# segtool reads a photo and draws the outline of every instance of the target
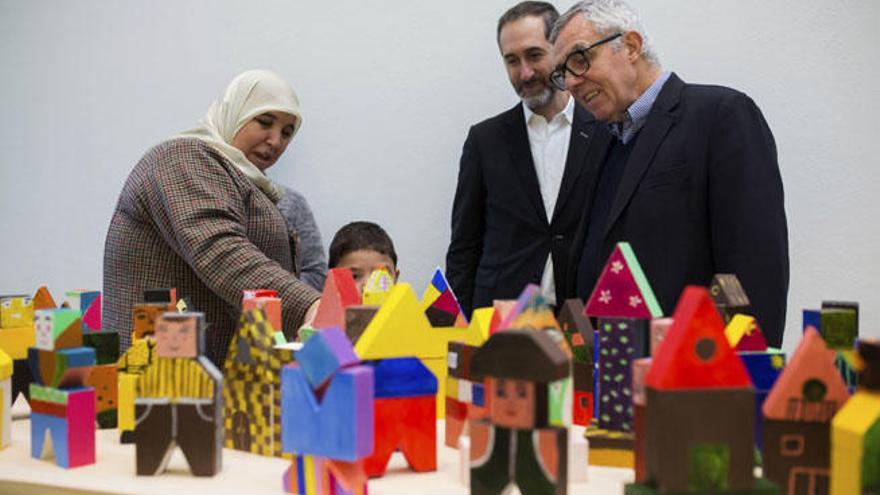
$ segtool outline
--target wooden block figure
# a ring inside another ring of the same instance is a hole
[[[33,307],[35,311],[41,309],[55,309],[57,306],[51,294],[46,286],[41,286],[36,292],[33,298]]]
[[[95,363],[95,349],[83,346],[79,312],[72,309],[52,309],[35,311],[35,347],[28,349],[28,361],[34,381],[30,386],[31,426],[31,453],[34,458],[48,457],[54,453],[57,466],[68,468],[95,463],[95,434],[96,402],[94,389],[85,385],[85,380]]]
[[[13,360],[0,348],[0,449],[9,445],[11,441],[11,423],[12,389],[11,378],[13,374]]]
[[[381,268],[371,272],[364,285],[362,296],[363,304],[372,305],[381,305],[387,299],[388,295],[395,284],[394,279],[387,269]]]
[[[448,342],[458,341],[473,345],[480,345],[485,339],[484,320],[473,318],[467,328],[447,327],[435,327],[431,326],[409,284],[399,283],[393,287],[386,300],[355,344],[355,351],[361,359],[382,359],[396,357],[417,357],[430,369],[440,383],[445,383],[447,372],[447,360]],[[442,419],[445,415],[445,394],[439,390],[436,396],[437,418]]]
[[[0,298],[0,328],[10,328],[32,326],[34,323],[34,313],[33,300],[30,296],[24,295],[2,295]]]
[[[459,438],[462,435],[468,436],[467,424],[472,417],[481,417],[485,416],[484,386],[482,381],[476,380],[471,373],[471,359],[478,346],[473,346],[458,342],[450,342],[448,356],[448,374],[445,386],[446,398],[445,445],[452,448],[458,448]]]
[[[281,456],[281,367],[293,361],[293,351],[276,347],[273,337],[272,328],[263,309],[242,312],[237,331],[231,342],[223,370],[224,378],[224,426],[226,447],[267,456]]]
[[[472,371],[477,377],[489,377],[490,412],[488,420],[476,421],[471,424],[470,483],[471,493],[476,495],[505,493],[510,485],[516,485],[524,495],[541,494],[567,494],[567,428],[549,426],[549,384],[568,376],[571,361],[548,332],[509,329],[495,333],[472,357]]]
[[[245,290],[242,300],[242,312],[257,309],[261,309],[265,312],[268,322],[275,331],[283,331],[281,308],[281,300],[275,291],[265,290]]]
[[[4,352],[12,359],[14,372],[12,380],[11,399],[13,403],[20,393],[29,396],[29,386],[32,380],[27,360],[28,348],[35,346],[34,320],[34,302],[30,297],[23,295],[5,295],[0,297],[0,351]]]
[[[748,374],[741,361],[730,347],[724,333],[724,326],[707,289],[688,285],[680,298],[673,317],[674,321],[652,362],[645,378],[646,397],[645,412],[645,462],[647,482],[627,488],[627,493],[639,493],[641,489],[654,489],[659,493],[755,493],[756,483],[753,474],[754,450],[754,394]]]
[[[877,378],[880,373],[880,339],[861,339],[858,344],[858,351],[861,363],[861,374],[859,388],[834,417],[832,421],[831,446],[831,495],[839,495],[857,493],[880,493],[880,382]]]
[[[117,362],[119,358],[119,334],[114,330],[102,329],[95,331],[91,331],[83,333],[83,344],[96,350],[96,366],[92,367],[85,383],[95,389],[97,421],[100,429],[112,429],[118,427],[118,367]]]
[[[716,274],[713,279],[709,287],[709,291],[714,303],[722,318],[725,324],[731,323],[730,322],[736,314],[749,314],[751,311],[749,299],[738,278],[735,274]]]
[[[222,386],[224,382],[219,371],[204,354],[205,324],[203,314],[194,312],[173,313],[167,312],[157,317],[155,322],[156,358],[137,378],[137,397],[135,401],[136,423],[134,433],[136,448],[136,469],[138,475],[159,475],[165,470],[172,449],[179,445],[194,476],[212,476],[220,472],[222,461],[223,418]]]
[[[432,326],[438,327],[461,326],[467,326],[467,321],[457,299],[442,270],[437,267],[423,296],[421,302],[427,317]]]
[[[91,387],[76,387],[68,389],[60,389],[31,384],[31,455],[35,458],[45,458],[54,453],[57,465],[66,469],[95,463],[95,392]]]
[[[592,418],[593,406],[593,363],[594,329],[589,319],[583,313],[585,305],[578,299],[569,299],[564,302],[559,311],[558,320],[563,333],[572,351],[573,408],[572,413],[573,423],[582,426],[587,426]]]
[[[373,368],[359,364],[350,343],[339,328],[330,328],[315,333],[296,354],[296,362],[282,368],[282,450],[295,454],[291,467],[284,475],[285,489],[290,492],[305,494],[330,494],[340,488],[357,493],[366,493],[366,481],[363,459],[373,451]],[[325,477],[326,472],[315,468],[315,462],[324,463],[332,469],[334,480]]]
[[[369,477],[382,476],[393,452],[399,450],[403,453],[411,470],[418,472],[432,471],[437,469],[436,446],[436,416],[435,397],[438,386],[436,377],[416,357],[403,358],[392,358],[365,362],[374,369],[375,388],[374,393],[374,452],[364,460],[366,473]]]
[[[821,310],[803,310],[803,327],[805,331],[810,326],[818,330],[828,347],[836,351],[835,363],[841,376],[852,394],[858,385],[858,359],[854,348],[858,333],[858,302],[824,301]]]
[[[762,407],[763,419],[763,474],[782,488],[783,492],[789,495],[816,495],[829,493],[830,485],[830,428],[832,418],[848,399],[849,394],[834,365],[835,352],[827,348],[824,341],[815,328],[810,327],[804,334],[798,347],[776,381]]]
[[[350,306],[361,304],[361,298],[350,269],[346,268],[333,268],[328,271],[319,306],[312,324],[313,328],[320,329],[333,327],[343,328],[345,324],[345,309]]]

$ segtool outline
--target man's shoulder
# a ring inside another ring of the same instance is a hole
[[[729,104],[735,102],[750,102],[751,98],[745,93],[739,90],[727,86],[710,84],[698,84],[684,83],[682,90],[682,99],[685,100],[699,103],[716,105],[721,104]]]
[[[519,103],[511,108],[493,116],[485,119],[473,125],[472,130],[478,133],[490,132],[499,128],[506,123],[511,122],[516,122],[517,117],[524,123],[524,116],[521,103]]]

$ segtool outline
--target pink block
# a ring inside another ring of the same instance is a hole
[[[95,463],[96,455],[96,429],[95,425],[96,411],[95,392],[93,388],[89,387],[68,394],[67,416],[68,426],[68,451],[69,467],[81,466]]]

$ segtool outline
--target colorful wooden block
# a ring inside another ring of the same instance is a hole
[[[333,268],[328,271],[318,310],[312,324],[314,328],[318,329],[332,327],[342,328],[345,324],[345,309],[350,306],[362,304],[361,296],[354,281],[350,268]]]
[[[54,351],[44,351],[34,347],[29,349],[28,361],[35,384],[56,388],[66,388],[82,386],[91,368],[95,363],[95,354],[94,349],[86,347],[71,348]]]
[[[47,309],[55,309],[57,306],[51,294],[46,286],[41,286],[34,295],[33,300],[33,304],[34,310]]]
[[[366,328],[379,310],[379,306],[352,305],[345,308],[345,329],[346,335],[353,344],[356,344]]]
[[[632,386],[632,363],[635,359],[647,356],[649,345],[649,321],[643,320],[620,318],[603,318],[598,320],[598,383],[595,391],[597,406],[596,418],[599,429],[628,432],[633,431]]]
[[[281,348],[273,340],[272,328],[262,310],[242,312],[236,334],[231,341],[224,367],[224,416],[225,446],[268,456],[281,456],[281,367],[293,361],[293,350]]]
[[[98,331],[91,331],[83,334],[83,345],[95,349],[97,364],[115,364],[119,358],[119,334],[113,330],[102,330]]]
[[[371,272],[369,276],[364,284],[362,298],[363,304],[372,305],[380,305],[384,303],[395,283],[394,279],[387,269],[381,268]]]
[[[583,345],[591,356],[593,345],[594,329],[589,319],[584,315],[584,306],[580,299],[575,298],[564,301],[560,308],[557,320],[563,333],[568,336],[576,334],[580,337],[580,341],[578,342],[569,338],[569,342],[572,347],[579,345]]]
[[[673,318],[660,318],[651,320],[650,327],[650,355],[655,355],[673,322]]]
[[[295,353],[295,357],[310,384],[313,389],[321,388],[324,383],[341,369],[359,363],[359,359],[354,353],[351,343],[340,329],[332,327],[320,331],[307,341],[300,351]]]
[[[21,360],[27,358],[27,349],[36,345],[34,326],[24,326],[26,327],[4,328],[0,328],[0,349],[7,353],[13,360]]]
[[[658,389],[670,389],[712,387],[750,387],[751,382],[745,367],[730,346],[724,333],[724,327],[706,288],[694,286],[687,286],[678,303],[673,317],[674,321],[665,337],[664,341],[653,361],[651,368],[646,378],[647,385]]]
[[[105,364],[91,367],[89,372],[84,381],[84,385],[93,388],[95,392],[96,406],[96,420],[100,429],[112,429],[117,428],[118,386],[118,371],[115,364]]]
[[[14,369],[13,360],[0,348],[0,449],[9,445],[11,441],[11,417],[12,395],[12,386],[11,379]]]
[[[820,329],[821,333],[829,348],[840,350],[849,350],[855,347],[855,342],[858,337],[857,316],[857,311],[850,309],[829,309],[821,309],[820,319],[821,318]]]
[[[767,348],[767,343],[756,319],[753,317],[741,314],[737,314],[730,319],[725,328],[725,334],[731,347],[737,352],[765,351]]]
[[[373,369],[368,366],[352,366],[339,371],[330,379],[319,402],[304,372],[299,363],[286,366],[281,371],[282,381],[281,389],[282,399],[282,451],[303,455],[313,455],[348,461],[354,461],[369,454],[373,449]]]
[[[437,267],[427,288],[422,298],[421,302],[427,317],[432,326],[438,327],[461,326],[467,326],[467,321],[455,295],[447,281],[441,268]]]
[[[166,306],[176,304],[178,300],[176,288],[157,288],[153,289],[148,289],[144,291],[144,303],[153,304],[159,304]]]
[[[629,243],[619,242],[609,258],[586,305],[585,314],[594,317],[609,317],[622,318],[649,319],[662,317],[662,311],[650,285]]]
[[[859,380],[862,389],[874,391],[880,391],[880,340],[876,339],[860,339],[857,346],[859,355],[861,359],[861,368]]]
[[[293,455],[291,466],[283,475],[283,487],[285,492],[306,495],[367,495],[367,480],[362,461],[349,463],[315,456],[301,456]]]
[[[272,297],[265,296],[257,297],[248,297],[248,293],[256,293],[259,291],[245,291],[245,295],[242,300],[242,312],[257,309],[262,309],[266,314],[268,322],[275,331],[283,331],[281,307],[281,300],[278,296]]]
[[[32,326],[34,323],[34,314],[33,299],[27,295],[0,295],[0,328],[10,328]]]
[[[749,314],[751,311],[749,299],[738,278],[735,274],[716,274],[709,286],[709,292],[716,307],[726,324],[737,314]]]
[[[82,335],[80,313],[72,309],[52,309],[50,310],[39,310],[35,312],[35,322],[34,326],[35,338],[35,347],[42,350],[49,351],[60,349],[82,347]]]
[[[132,312],[133,323],[132,332],[132,343],[154,333],[155,322],[158,316],[163,313],[176,311],[175,305],[171,303],[164,304],[160,303],[144,303],[146,304],[134,305]]]
[[[529,284],[523,291],[512,308],[501,322],[500,329],[510,329],[510,328],[539,330],[550,329],[560,330],[561,328],[552,310],[540,292],[540,288],[534,284]]]
[[[432,471],[437,468],[436,449],[436,410],[434,394],[419,396],[376,398],[374,408],[375,446],[372,453],[365,460],[365,469],[368,476],[375,477],[383,475],[392,453],[399,449],[403,454],[411,471],[419,472]]]
[[[46,458],[54,453],[56,465],[66,469],[95,463],[95,395],[91,387],[62,390],[32,385],[30,391],[32,408],[31,421],[31,454],[34,459]]]
[[[880,487],[880,393],[874,391],[858,390],[833,418],[831,425],[831,495],[838,495],[876,492]]]

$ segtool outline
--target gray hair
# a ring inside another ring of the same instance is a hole
[[[582,15],[601,37],[608,36],[617,32],[635,31],[639,33],[643,40],[641,51],[642,57],[653,66],[660,66],[659,59],[654,49],[651,38],[644,27],[638,13],[629,5],[621,0],[584,0],[577,3],[557,19],[554,25],[549,38],[551,43],[555,43],[560,31],[577,15]],[[621,39],[619,38],[611,43],[617,50],[621,45]]]

